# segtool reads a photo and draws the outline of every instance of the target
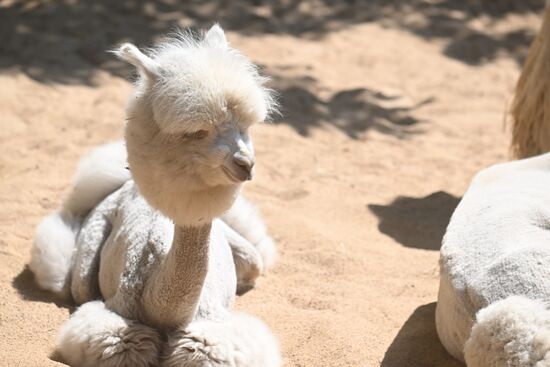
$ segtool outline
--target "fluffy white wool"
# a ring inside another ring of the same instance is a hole
[[[99,146],[83,157],[80,161],[73,180],[73,185],[70,193],[64,201],[62,209],[64,213],[69,213],[73,216],[82,218],[94,207],[109,194],[116,190],[126,181],[130,178],[130,173],[127,167],[127,156],[126,149],[122,141],[112,143]]]
[[[247,131],[250,126],[267,118],[274,105],[271,91],[263,86],[265,78],[261,77],[252,63],[229,45],[220,27],[215,25],[200,40],[187,33],[179,33],[163,42],[146,55],[130,44],[122,45],[116,54],[122,59],[136,66],[141,76],[127,107],[128,122],[125,133],[130,168],[141,193],[151,205],[180,224],[198,224],[206,222],[228,210],[238,195],[241,185],[227,180],[226,171],[234,169],[233,158],[238,155],[253,161],[253,147]],[[206,136],[200,140],[192,138],[198,132],[205,132]]]
[[[532,300],[522,296],[512,296],[496,302],[478,312],[476,316],[476,322],[472,330],[471,335],[465,345],[464,354],[468,367],[481,367],[496,366],[519,367],[531,366],[540,367],[550,366],[550,312],[541,301]]]
[[[67,280],[71,265],[71,258],[74,251],[75,239],[79,224],[79,222],[70,216],[56,212],[43,219],[37,228],[31,254],[29,265],[30,270],[34,273],[35,279],[41,288],[57,293],[63,296],[66,290]]]
[[[70,278],[72,295],[77,302],[84,303],[64,326],[59,336],[59,350],[67,362],[74,366],[137,366],[156,365],[162,348],[157,330],[165,332],[191,327],[186,332],[197,346],[205,340],[221,340],[220,345],[229,345],[224,358],[241,366],[279,366],[280,360],[277,343],[265,325],[250,317],[231,316],[230,310],[235,296],[237,281],[234,256],[239,254],[245,262],[242,268],[255,278],[261,269],[261,258],[255,246],[220,220],[214,219],[225,212],[236,198],[243,180],[251,179],[254,154],[247,127],[266,116],[270,107],[270,92],[262,86],[263,81],[252,64],[229,46],[221,28],[215,26],[199,41],[182,34],[159,45],[148,57],[132,45],[123,45],[117,53],[121,58],[136,66],[141,75],[129,107],[126,140],[132,180],[126,171],[119,175],[120,163],[125,163],[125,157],[116,146],[101,149],[81,164],[74,187],[61,212],[46,220],[46,228],[38,238],[49,244],[35,248],[55,249],[47,256],[38,252],[36,269],[48,268],[55,276],[51,282],[65,289]],[[202,366],[215,365],[218,355],[202,351]],[[58,236],[67,244],[60,248]],[[192,365],[182,361],[178,366]],[[101,297],[105,302],[93,301]]]
[[[277,341],[264,323],[257,319],[248,315],[240,313],[231,314],[229,319],[224,322],[216,322],[203,320],[194,322],[185,329],[171,334],[165,354],[164,367],[220,367],[224,366],[245,367],[276,367],[282,364]]]
[[[229,211],[222,216],[222,220],[228,224],[233,229],[256,247],[261,255],[263,262],[264,270],[267,270],[273,266],[277,258],[276,248],[272,238],[267,235],[267,230],[258,209],[241,195],[237,199]]]
[[[483,366],[532,366],[518,362],[526,350],[536,351],[530,358],[545,354],[546,344],[534,345],[535,341],[524,335],[545,334],[548,326],[538,321],[547,319],[548,314],[540,304],[509,296],[522,296],[534,300],[550,301],[550,207],[550,153],[534,158],[493,166],[479,173],[464,196],[452,217],[443,241],[440,261],[441,277],[436,316],[436,323],[439,336],[446,349],[457,358],[464,360],[463,349],[473,327],[475,331],[469,350],[473,362],[485,354],[491,361],[506,360],[508,364],[487,364]],[[475,324],[476,312],[483,310],[478,317],[479,325]],[[531,319],[525,319],[526,312],[532,312]],[[515,334],[516,338],[506,339]],[[503,342],[507,346],[502,349]]]
[[[57,342],[59,352],[70,366],[89,367],[115,367],[124,366],[147,367],[157,364],[161,347],[161,338],[158,332],[149,327],[124,318],[106,308],[102,301],[95,301],[84,304],[72,314],[69,320],[65,323],[60,331]]]
[[[122,185],[130,176],[126,166],[126,151],[124,145],[120,142],[100,146],[83,157],[79,163],[76,173],[73,179],[73,185],[60,210],[43,219],[36,231],[29,266],[34,275],[37,282],[42,288],[66,296],[67,281],[75,244],[75,237],[79,230],[84,216],[103,199]]]

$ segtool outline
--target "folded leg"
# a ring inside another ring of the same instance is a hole
[[[269,269],[274,265],[276,258],[276,248],[273,239],[267,234],[267,230],[258,209],[241,195],[240,195],[235,202],[229,211],[220,218],[235,231],[251,243],[257,249],[261,256],[263,261],[264,271]]]
[[[73,261],[71,281],[71,293],[76,303],[81,304],[97,299],[101,296],[98,283],[99,275],[100,254],[103,245],[111,232],[112,227],[111,223],[117,207],[116,204],[118,196],[118,191],[99,204],[90,214],[83,224],[79,234],[76,240],[76,249],[73,257]]]
[[[220,322],[202,320],[193,322],[183,330],[178,331],[169,335],[162,366],[167,367],[201,367],[205,366],[214,367],[228,366],[239,367],[279,367],[282,363],[277,340],[272,334],[266,325],[258,319],[245,314],[232,314],[226,321]]]
[[[74,312],[71,317],[63,326],[58,337],[58,350],[66,363],[74,367],[121,367],[126,366],[145,367],[157,365],[161,346],[160,336],[157,331],[145,325],[124,318],[108,309],[102,301],[93,301],[83,305]]]
[[[223,229],[225,235],[230,245],[235,266],[237,278],[237,294],[242,295],[254,287],[256,279],[258,278],[262,271],[263,267],[263,261],[258,249],[247,240],[222,221],[219,221],[220,225]]]

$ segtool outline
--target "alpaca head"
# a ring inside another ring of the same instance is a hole
[[[179,224],[188,225],[209,221],[214,217],[220,215],[231,206],[243,182],[252,178],[255,159],[251,140],[248,134],[249,127],[253,124],[265,120],[273,106],[273,99],[269,89],[263,87],[265,79],[258,74],[256,67],[236,50],[230,47],[221,28],[215,24],[199,41],[190,34],[181,33],[161,43],[146,55],[130,44],[124,44],[115,53],[122,59],[135,66],[140,74],[127,109],[126,141],[128,152],[128,160],[133,177],[141,193],[149,203]]]

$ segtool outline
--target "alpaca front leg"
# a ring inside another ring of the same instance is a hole
[[[145,325],[124,318],[107,308],[101,300],[86,303],[76,310],[62,327],[58,337],[57,348],[66,363],[74,367],[115,367],[132,366],[140,367],[157,366],[161,345],[159,332]]]
[[[237,294],[241,295],[254,288],[256,279],[259,277],[263,269],[263,261],[261,256],[256,247],[249,242],[243,237],[222,221],[219,221],[220,226],[223,228],[224,234],[231,248],[233,258],[235,265],[237,280]]]
[[[205,320],[195,321],[183,330],[169,334],[162,365],[164,367],[191,367],[202,366],[219,367],[223,366],[240,367],[281,367],[282,361],[277,340],[272,334],[267,326],[260,320],[249,315],[236,313],[231,315],[226,321],[220,322]]]

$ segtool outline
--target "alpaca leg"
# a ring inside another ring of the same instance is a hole
[[[170,335],[163,362],[163,367],[215,367],[219,366],[246,367],[279,367],[282,363],[278,343],[266,325],[258,319],[245,314],[232,314],[229,319],[223,322],[219,322],[202,320],[193,322],[184,330],[175,332]]]
[[[223,215],[221,219],[234,230],[243,237],[255,246],[259,252],[263,261],[264,271],[272,267],[276,260],[276,248],[273,239],[267,235],[267,230],[258,209],[241,195],[240,195],[227,213]]]
[[[57,347],[62,357],[72,367],[144,367],[157,365],[161,345],[160,336],[156,330],[144,325],[124,318],[106,308],[105,304],[99,300],[82,305],[63,326],[58,337]]]
[[[242,295],[253,288],[256,280],[262,272],[263,266],[262,258],[256,247],[222,221],[219,222],[223,229],[231,249],[236,271],[237,279],[237,294]]]
[[[99,288],[99,273],[100,255],[102,247],[109,235],[112,227],[111,222],[115,207],[112,202],[116,201],[117,194],[114,194],[97,206],[83,224],[77,239],[77,243],[73,261],[71,283],[71,293],[73,298],[77,304],[82,304],[97,299],[101,296]]]

